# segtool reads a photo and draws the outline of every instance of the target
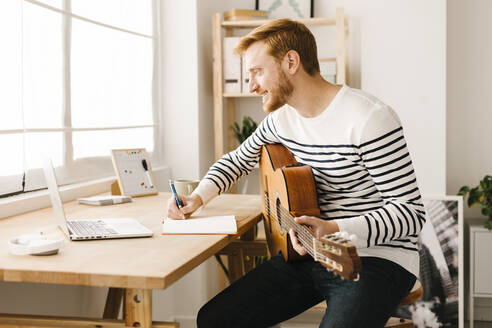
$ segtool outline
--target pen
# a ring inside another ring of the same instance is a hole
[[[144,158],[142,161],[142,165],[149,181],[150,188],[153,188],[154,187],[152,181],[152,177],[151,179],[150,173],[148,169],[147,161]]]
[[[182,207],[182,205],[179,199],[175,189],[174,184],[172,180],[169,180],[170,186],[172,191],[177,205],[180,210]]]

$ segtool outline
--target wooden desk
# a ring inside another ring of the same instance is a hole
[[[66,216],[73,219],[82,218],[135,217],[155,233],[152,238],[82,241],[71,242],[65,237],[65,243],[59,254],[52,256],[19,256],[11,255],[7,246],[7,240],[21,234],[42,230],[51,238],[59,238],[65,235],[57,228],[52,207],[0,220],[0,267],[0,281],[19,282],[28,282],[126,288],[125,301],[124,321],[100,319],[52,318],[0,315],[0,327],[40,326],[59,327],[67,326],[82,327],[122,327],[127,326],[150,327],[176,327],[176,323],[152,323],[152,289],[162,289],[166,288],[233,241],[237,236],[219,235],[160,235],[162,220],[170,193],[160,193],[160,195],[137,198],[131,203],[100,207],[96,206],[80,205],[75,202],[65,204]],[[251,195],[232,195],[226,194],[216,198],[205,207],[198,216],[235,214],[238,222],[238,235],[246,232],[261,220],[261,205],[259,196]]]

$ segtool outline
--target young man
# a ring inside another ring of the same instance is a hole
[[[235,150],[225,155],[213,165],[194,193],[188,197],[182,196],[183,208],[179,211],[173,199],[168,201],[168,216],[177,219],[187,218],[200,206],[227,189],[241,177],[251,171],[258,161],[262,145],[276,143],[282,144],[293,153],[298,162],[311,166],[316,182],[318,200],[321,213],[321,218],[304,216],[296,219],[298,223],[307,224],[318,236],[342,230],[357,236],[356,246],[362,261],[362,268],[358,281],[343,281],[313,260],[286,263],[281,256],[272,253],[272,258],[227,288],[203,306],[198,315],[198,327],[267,327],[288,319],[325,300],[328,308],[319,327],[383,327],[399,303],[411,290],[418,274],[419,262],[417,239],[425,220],[424,209],[399,119],[392,109],[374,97],[359,90],[327,83],[320,75],[315,38],[303,24],[282,18],[259,27],[243,38],[235,50],[243,56],[250,74],[250,91],[262,96],[264,110],[269,113],[252,136]],[[296,251],[304,255],[307,251],[299,244],[294,233],[290,231],[290,237]]]

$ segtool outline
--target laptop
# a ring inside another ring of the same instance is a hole
[[[58,225],[63,232],[72,240],[88,240],[143,237],[149,237],[153,235],[153,232],[144,226],[134,218],[84,219],[71,220],[66,218],[58,187],[54,170],[51,160],[47,160],[44,166],[44,172],[52,204]]]

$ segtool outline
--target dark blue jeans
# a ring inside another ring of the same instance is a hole
[[[373,328],[383,327],[402,299],[409,293],[415,282],[415,276],[393,262],[383,259],[371,257],[362,258],[362,268],[358,281],[345,281],[329,272],[320,264],[314,261],[292,262],[286,263],[281,256],[276,256],[255,269],[221,292],[202,307],[198,313],[197,327],[204,328],[268,327],[292,318],[326,299],[327,308],[320,326],[324,328],[331,327],[350,328],[354,327]]]

